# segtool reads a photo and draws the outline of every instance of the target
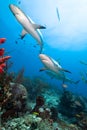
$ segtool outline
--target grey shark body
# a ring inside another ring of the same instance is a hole
[[[76,84],[79,83],[80,80],[75,81],[67,77],[64,72],[58,72],[57,74],[50,71],[46,71],[46,74],[50,76],[52,78],[54,78],[58,80],[61,80],[63,83],[68,82],[72,84]]]
[[[9,7],[13,14],[16,18],[18,22],[22,25],[23,29],[22,31],[21,38],[25,38],[24,37],[27,33],[32,35],[37,41],[41,47],[42,50],[43,42],[39,35],[37,31],[37,29],[45,29],[45,27],[44,26],[33,23],[32,24],[32,20],[28,18],[22,10],[16,6],[12,4],[10,4]]]

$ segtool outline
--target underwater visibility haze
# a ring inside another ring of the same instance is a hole
[[[0,64],[0,75],[3,75],[6,64],[4,64],[4,68],[1,64],[9,61],[13,64],[9,69],[8,73],[14,72],[16,75],[24,67],[24,77],[29,77],[32,79],[38,76],[38,79],[43,81],[43,85],[46,82],[55,88],[54,86],[61,91],[65,91],[76,94],[76,96],[80,96],[84,97],[87,104],[87,46],[87,0],[70,0],[72,1],[66,0],[36,0],[38,1],[32,0],[0,0],[0,41],[0,59],[5,54],[4,59],[5,60],[1,59]],[[36,115],[39,113],[35,107],[32,111],[37,113],[33,113]],[[2,42],[2,38],[7,38]],[[65,111],[61,112],[61,110],[58,111],[63,114]],[[58,104],[62,107],[61,103]],[[50,130],[49,128],[45,130]],[[80,128],[82,129],[87,127]],[[6,42],[3,44],[1,43]],[[51,86],[50,89],[51,92]],[[57,128],[54,129],[57,130]]]

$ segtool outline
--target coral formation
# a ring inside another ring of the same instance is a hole
[[[46,107],[45,102],[43,97],[39,96],[36,98],[36,104],[32,111],[30,112],[35,114],[36,112],[37,114],[37,115],[43,119],[50,119],[51,114],[51,110],[50,109]]]
[[[85,111],[85,105],[83,101],[79,98],[76,99],[76,97],[74,97],[74,95],[70,92],[65,89],[63,89],[63,91],[62,95],[60,99],[59,105],[58,106],[59,112],[68,117],[71,118],[75,117],[75,115],[80,113],[81,112]]]
[[[32,110],[26,109],[28,110],[24,111],[24,115],[23,113],[22,115],[23,111],[21,111],[20,107],[23,109],[21,110],[25,109],[22,103],[20,102],[19,101],[20,97],[26,100],[27,98],[27,94],[28,94],[25,88],[22,84],[12,82],[14,81],[14,80],[9,84],[13,87],[11,88],[15,88],[16,86],[16,89],[12,89],[14,90],[13,93],[11,89],[12,95],[16,95],[15,98],[15,102],[18,101],[15,106],[16,106],[14,113],[16,112],[16,116],[17,114],[17,113],[21,112],[21,115],[15,117],[15,115],[11,116],[14,117],[9,119],[7,116],[8,121],[3,121],[2,126],[2,128],[5,130],[5,129],[14,130],[12,129],[22,130],[22,129],[26,130],[30,129],[31,130],[59,130],[57,129],[63,130],[67,130],[71,129],[76,130],[82,130],[83,128],[86,129],[87,127],[87,116],[83,110],[85,111],[85,106],[84,104],[85,100],[78,96],[76,96],[68,91],[64,90],[62,94],[61,93],[60,101],[59,103],[59,99],[57,103],[58,105],[56,107],[55,102],[49,100],[50,101],[48,105],[48,102],[45,100],[47,100],[52,91],[50,91],[50,89],[48,93],[48,89],[47,87],[47,91],[44,90],[42,95],[46,96],[45,98],[42,96],[41,95],[36,97],[36,103],[33,103],[34,104],[32,108]],[[71,113],[75,112],[73,118],[73,114],[70,118],[70,111],[68,115],[68,112],[64,113],[60,115],[60,110],[58,106],[62,106],[62,109],[65,109],[64,106],[64,101],[66,101],[65,103],[69,103],[67,108],[69,110],[72,109]],[[54,94],[53,100],[55,99],[56,100],[58,99],[58,95],[56,95]],[[8,112],[10,116],[13,106],[10,106],[11,110],[6,112]],[[31,100],[29,99],[29,105],[34,100]],[[52,102],[55,104],[53,105],[49,105],[51,101]],[[79,113],[77,110],[77,106],[80,107],[79,109]],[[69,118],[68,119],[66,118],[64,120],[64,115],[65,113],[65,116]],[[10,99],[9,101],[10,105],[12,104]],[[5,115],[6,117],[6,113],[4,113]],[[30,81],[33,82],[33,81],[34,80]],[[37,90],[36,87],[35,90]],[[29,85],[31,84],[27,84]],[[37,86],[39,86],[38,84]],[[69,107],[70,107],[69,109],[68,108]],[[34,89],[34,86],[33,87]],[[56,94],[56,91],[55,92]],[[81,107],[82,106],[84,107]]]
[[[0,88],[1,86],[0,93],[0,109],[2,113],[1,114],[1,119],[5,120],[9,118],[7,117],[13,117],[18,116],[18,112],[20,112],[21,110],[21,112],[25,111],[26,107],[27,97],[27,91],[25,87],[23,85],[19,84],[19,82],[21,79],[20,72],[18,77],[17,75],[18,78],[15,78],[18,80],[15,80],[13,79],[13,75],[10,73],[6,73],[8,72],[4,70],[3,74],[0,75]],[[14,81],[16,82],[13,82]],[[17,82],[18,81],[18,84]]]
[[[62,114],[67,116],[71,118],[72,117],[74,113],[72,112],[74,112],[73,105],[74,103],[72,94],[68,91],[67,92],[64,88],[63,90],[64,90],[60,99],[60,102],[58,106],[59,112],[62,113]]]
[[[9,90],[9,82],[12,81],[11,75],[8,75],[7,72],[7,62],[6,61],[10,58],[12,57],[10,56],[4,56],[4,52],[5,50],[6,49],[2,48],[0,50],[0,109],[1,113],[0,113],[0,117],[3,116],[1,114],[4,114],[3,113],[3,109],[5,105],[6,107],[7,103],[7,101],[8,103],[12,95],[11,94]],[[6,39],[4,38],[0,38],[0,44],[4,43]]]
[[[44,81],[43,83],[43,80],[41,78],[37,77],[32,78],[32,79],[28,77],[24,77],[23,83],[21,83],[25,86],[26,86],[28,93],[28,97],[29,99],[34,101],[38,95],[42,95],[44,91],[50,88],[50,87],[51,86]],[[32,97],[32,95],[33,95],[33,96]]]

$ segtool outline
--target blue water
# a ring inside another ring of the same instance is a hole
[[[0,8],[1,6],[0,13],[0,37],[4,37],[7,39],[5,43],[6,44],[1,45],[0,47],[4,47],[6,51],[10,55],[12,56],[11,61],[13,62],[13,66],[11,67],[10,71],[18,72],[21,68],[25,67],[25,72],[24,74],[31,77],[38,76],[43,77],[51,83],[54,84],[60,88],[61,88],[62,81],[59,81],[54,78],[55,79],[52,79],[47,75],[43,72],[39,72],[40,68],[44,67],[43,66],[38,56],[40,47],[37,45],[37,41],[30,36],[31,35],[26,35],[26,37],[22,40],[18,40],[20,32],[22,31],[22,27],[15,18],[9,8],[9,4],[14,4],[21,8],[21,9],[37,23],[40,24],[45,25],[47,29],[43,30],[41,30],[43,37],[44,42],[44,46],[43,53],[44,53],[50,56],[56,60],[60,59],[59,60],[62,67],[67,69],[71,71],[73,73],[71,74],[66,74],[68,77],[76,81],[76,80],[80,80],[80,82],[76,85],[68,83],[68,89],[73,92],[80,94],[87,97],[87,84],[84,83],[81,78],[80,72],[84,72],[84,74],[87,70],[87,66],[80,63],[80,60],[83,60],[87,62],[87,38],[84,36],[87,36],[87,31],[85,27],[85,31],[81,30],[80,31],[81,34],[73,39],[73,37],[71,33],[67,33],[67,35],[63,35],[61,34],[66,32],[65,31],[63,32],[63,28],[61,27],[65,21],[61,21],[63,20],[63,13],[61,13],[61,7],[60,10],[60,21],[58,21],[57,16],[55,9],[56,9],[55,2],[57,1],[51,1],[53,0],[47,2],[42,0],[43,1],[38,0],[35,2],[34,0],[30,1],[26,0],[0,0]],[[65,27],[68,26],[66,20],[65,22]],[[69,18],[66,17],[67,22]],[[51,12],[53,8],[53,13],[51,13]],[[55,17],[55,21],[51,21],[54,19]],[[67,43],[72,43],[68,45]],[[80,37],[81,35],[82,33],[82,37]],[[79,30],[76,31],[79,32]]]

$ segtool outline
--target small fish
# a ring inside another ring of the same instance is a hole
[[[4,54],[4,50],[6,49],[2,48],[0,50],[0,56],[3,56]]]
[[[60,17],[59,12],[57,7],[56,10],[56,11],[59,22],[60,21]]]
[[[34,115],[38,116],[40,114],[37,112],[33,112]]]
[[[82,107],[82,105],[79,101],[75,101],[75,104],[80,107]]]
[[[18,1],[18,4],[21,4],[21,1]]]
[[[63,89],[64,88],[67,88],[69,86],[66,84],[62,84]]]
[[[78,118],[80,118],[82,116],[78,114],[74,115]]]
[[[36,48],[35,44],[33,47]]]
[[[0,38],[0,44],[3,44],[6,40],[6,38]]]
[[[16,44],[18,44],[18,41],[15,41]]]

